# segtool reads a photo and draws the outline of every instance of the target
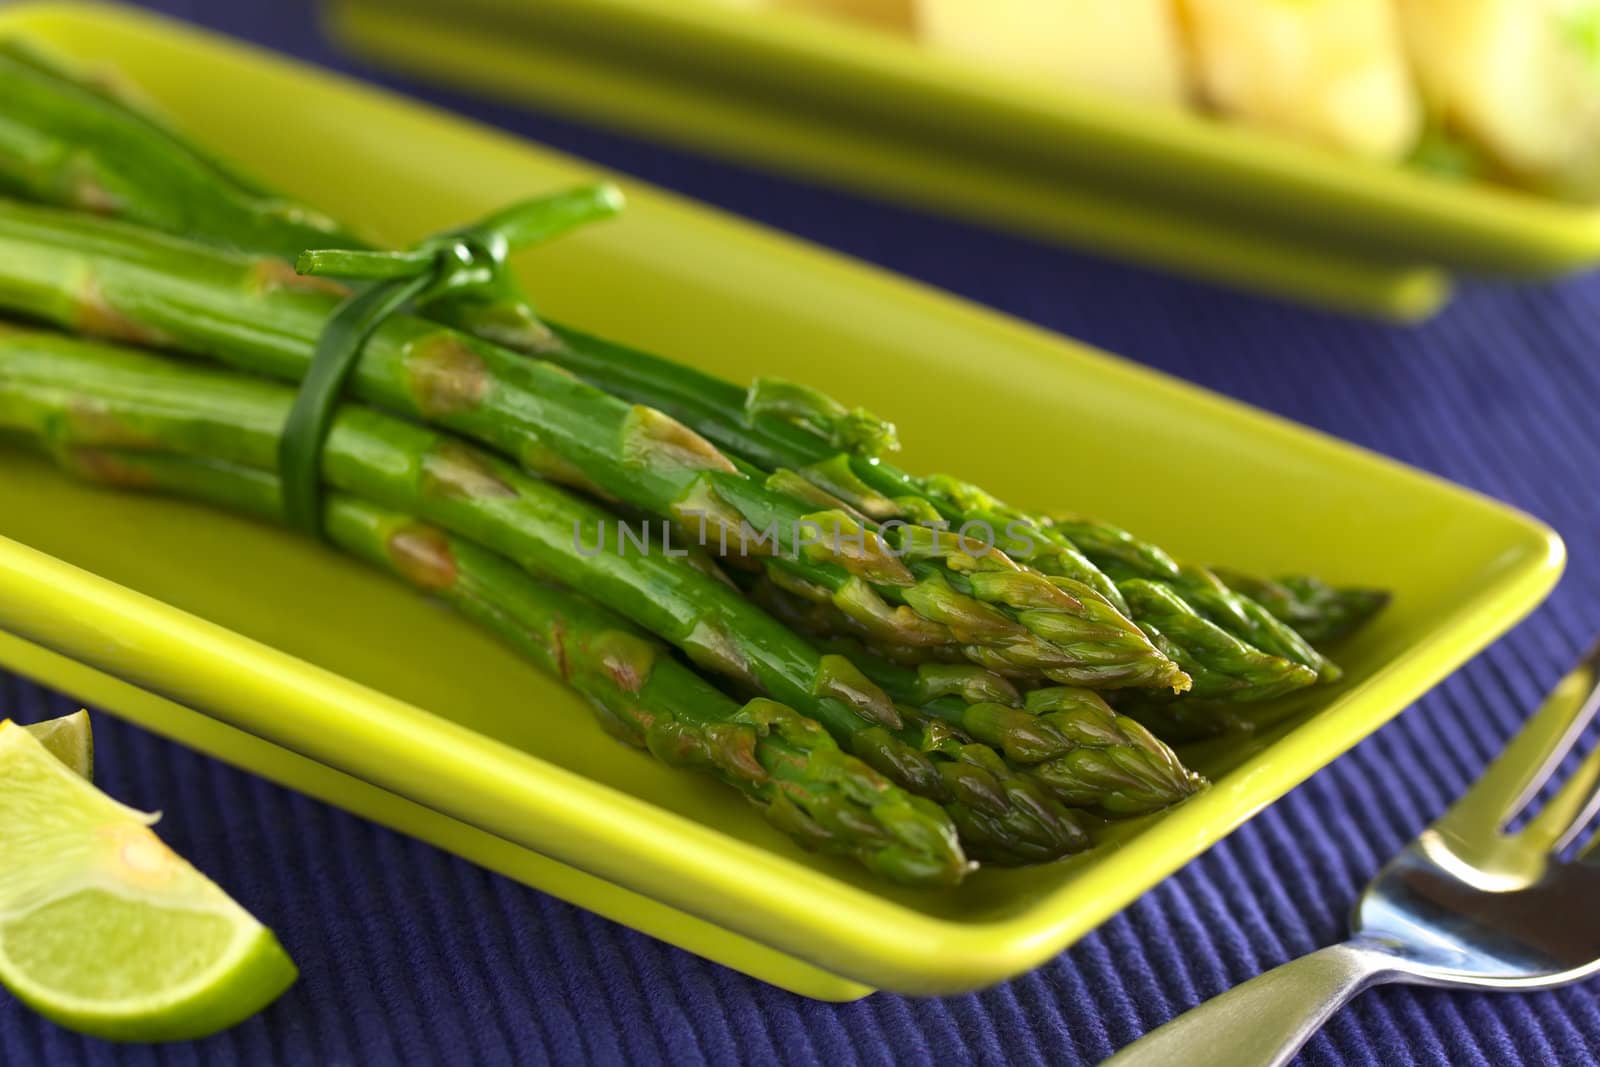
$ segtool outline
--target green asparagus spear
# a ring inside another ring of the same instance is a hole
[[[1115,711],[1094,691],[1071,687],[1048,687],[1027,694],[1027,711],[1049,722],[1073,743],[1072,750],[1028,769],[1062,803],[1113,818],[1147,814],[1165,808],[1206,787],[1205,779],[1184,767],[1175,752],[1137,721]]]
[[[306,248],[366,248],[358,237],[308,205],[271,190],[209,152],[112,84],[100,83],[14,39],[0,42],[0,99],[7,103],[0,121],[0,192],[124,219],[178,235],[204,235],[205,240],[244,251],[270,254],[292,262]],[[544,344],[550,336],[515,280],[508,277],[485,292],[441,301],[431,309],[432,315],[497,343],[527,348]],[[596,200],[586,208],[606,207]]]
[[[1300,634],[1274,616],[1262,605],[1231,588],[1211,569],[1187,564],[1180,566],[1179,579],[1169,587],[1198,612],[1234,636],[1264,652],[1315,671],[1320,682],[1333,682],[1342,677],[1342,670],[1310,645]]]
[[[1340,640],[1364,625],[1388,603],[1389,594],[1381,590],[1361,588],[1336,588],[1312,576],[1288,576],[1275,579],[1263,579],[1220,568],[1213,568],[1221,579],[1258,603],[1277,618],[1291,626],[1313,645],[1325,647]]]
[[[1133,719],[1116,714],[1093,690],[1071,687],[1049,687],[1032,690],[1022,700],[976,699],[967,665],[921,665],[913,671],[885,663],[851,642],[834,642],[823,647],[848,657],[895,700],[916,701],[908,716],[940,719],[1001,753],[1011,767],[1025,769],[1066,806],[1113,818],[1153,812],[1172,805],[1203,788],[1205,781],[1185,768],[1174,752]],[[945,688],[957,691],[951,695],[937,696]]]
[[[1209,623],[1268,654],[1313,670],[1323,681],[1335,681],[1341,672],[1295,631],[1258,604],[1229,587],[1214,572],[1206,568],[1178,564],[1160,548],[1110,524],[1076,516],[1055,516],[1049,520],[1052,527],[1064,533],[1103,569],[1120,582],[1129,578],[1161,582]]]
[[[763,480],[748,476],[705,439],[657,410],[627,403],[574,379],[562,370],[413,316],[393,316],[374,332],[350,378],[352,396],[473,436],[539,473],[695,526],[732,552],[759,560],[896,642],[953,644],[981,664],[1023,677],[1108,687],[1186,688],[1188,677],[1092,589],[1019,566],[1002,553],[951,534],[911,526],[880,534],[839,509],[817,508],[809,496],[788,492],[781,472]],[[0,204],[0,307],[100,336],[180,349],[286,380],[298,380],[339,298],[323,281],[288,275],[277,260],[244,258],[126,225],[41,208]]]
[[[1204,786],[1204,780],[1183,767],[1177,755],[1135,720],[1117,714],[1090,690],[1067,687],[1033,689],[1024,697],[995,676],[968,664],[919,664],[911,668],[887,662],[850,638],[820,640],[818,647],[847,657],[899,704],[916,706],[915,715],[936,717],[1000,751],[1012,766],[1026,767],[1061,803],[1110,817],[1149,813],[1176,803]],[[760,576],[741,582],[754,601],[785,622],[808,609]]]
[[[760,697],[740,705],[671,657],[661,645],[593,602],[552,584],[535,580],[503,558],[407,515],[381,508],[344,493],[325,500],[325,530],[330,544],[440,599],[588,698],[606,731],[672,765],[708,772],[745,794],[774,826],[810,850],[852,857],[879,875],[910,886],[947,886],[959,883],[970,867],[957,842],[955,827],[937,806],[892,784],[839,747],[819,724],[772,700]],[[56,456],[64,466],[85,479],[116,487],[160,491],[201,500],[264,520],[282,521],[280,482],[272,474],[234,465],[152,453],[69,447]]]
[[[207,233],[243,249],[274,249],[290,257],[305,248],[355,240],[332,220],[304,204],[273,194],[187,141],[110,83],[97,84],[16,39],[0,41],[0,98],[7,102],[0,123],[0,191],[102,214],[128,217],[165,231]]]
[[[971,855],[1001,862],[1032,862],[1076,851],[1088,842],[1083,823],[1031,782],[1011,773],[995,753],[922,721],[906,723],[884,693],[842,656],[823,655],[744,599],[735,588],[664,545],[659,551],[592,551],[597,531],[613,520],[606,512],[457,440],[364,407],[341,408],[323,454],[323,478],[331,488],[409,513],[510,558],[530,571],[581,590],[679,647],[696,663],[798,710],[826,727],[846,749],[904,788],[940,802],[969,839]],[[29,333],[0,339],[0,427],[29,433],[53,445],[148,449],[275,470],[279,436],[294,393],[271,383],[55,336]]]
[[[1195,611],[1177,592],[1164,583],[1143,579],[1131,579],[1118,583],[1140,623],[1155,643],[1184,667],[1194,680],[1193,692],[1199,700],[1270,700],[1316,682],[1316,673],[1312,669],[1263,652],[1226,632]]]

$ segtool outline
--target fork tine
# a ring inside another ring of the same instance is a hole
[[[1560,681],[1540,708],[1469,791],[1434,824],[1438,830],[1465,835],[1498,830],[1526,806],[1549,779],[1600,708],[1600,645],[1593,647],[1573,671]],[[1570,820],[1555,831],[1559,839],[1568,828]]]
[[[1600,747],[1596,747],[1572,776],[1519,833],[1518,837],[1533,847],[1559,853],[1579,837],[1600,812],[1600,760]]]

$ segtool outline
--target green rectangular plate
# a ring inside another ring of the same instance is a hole
[[[352,49],[381,62],[682,142],[1008,228],[1331,306],[1408,319],[1423,318],[1448,297],[1447,271],[1528,278],[1566,272],[1600,261],[1600,211],[1486,185],[1448,183],[1393,166],[1352,160],[1256,131],[1062,88],[1040,87],[930,52],[911,42],[794,12],[735,10],[701,0],[466,0],[446,6],[424,0],[325,0],[328,28]]]
[[[1561,568],[1560,540],[1530,518],[1439,480],[1122,361],[639,185],[629,183],[627,215],[518,260],[541,303],[563,319],[745,379],[756,372],[802,378],[900,420],[913,469],[957,469],[1016,501],[1070,506],[1136,527],[1182,554],[1273,572],[1306,570],[1395,589],[1394,607],[1340,654],[1349,680],[1315,694],[1246,745],[1189,754],[1217,785],[1173,813],[1127,825],[1117,841],[1086,856],[1024,871],[985,870],[951,893],[884,887],[849,864],[806,856],[713,781],[669,770],[603,736],[577,698],[444,610],[302,539],[181,503],[90,491],[19,455],[0,454],[0,663],[257,772],[447,848],[546,891],[768,981],[813,996],[842,1000],[878,987],[926,995],[979,988],[1041,964],[1378,726],[1529,610],[1549,591]],[[277,183],[390,240],[402,241],[478,216],[517,197],[596,177],[596,170],[446,115],[147,16],[110,8],[47,4],[0,9],[0,31],[21,31],[78,58],[114,63],[199,137]],[[991,432],[945,434],[951,395],[962,397],[965,423]],[[1018,455],[1072,457],[1047,466],[1014,462]]]

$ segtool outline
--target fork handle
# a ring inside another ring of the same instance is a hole
[[[1362,990],[1396,977],[1392,957],[1369,942],[1356,940],[1325,948],[1275,968],[1216,997],[1156,1029],[1106,1061],[1106,1067],[1282,1067],[1332,1015]]]

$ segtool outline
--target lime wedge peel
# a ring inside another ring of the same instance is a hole
[[[93,738],[89,713],[81,709],[76,713],[27,726],[27,730],[53,755],[75,773],[88,780],[93,781]]]
[[[297,971],[272,934],[210,881],[167,848],[148,828],[154,819],[111,800],[54,756],[32,731],[0,721],[0,909],[0,984],[46,1018],[73,1030],[112,1040],[153,1041],[193,1039],[223,1030],[262,1010],[294,981]]]

